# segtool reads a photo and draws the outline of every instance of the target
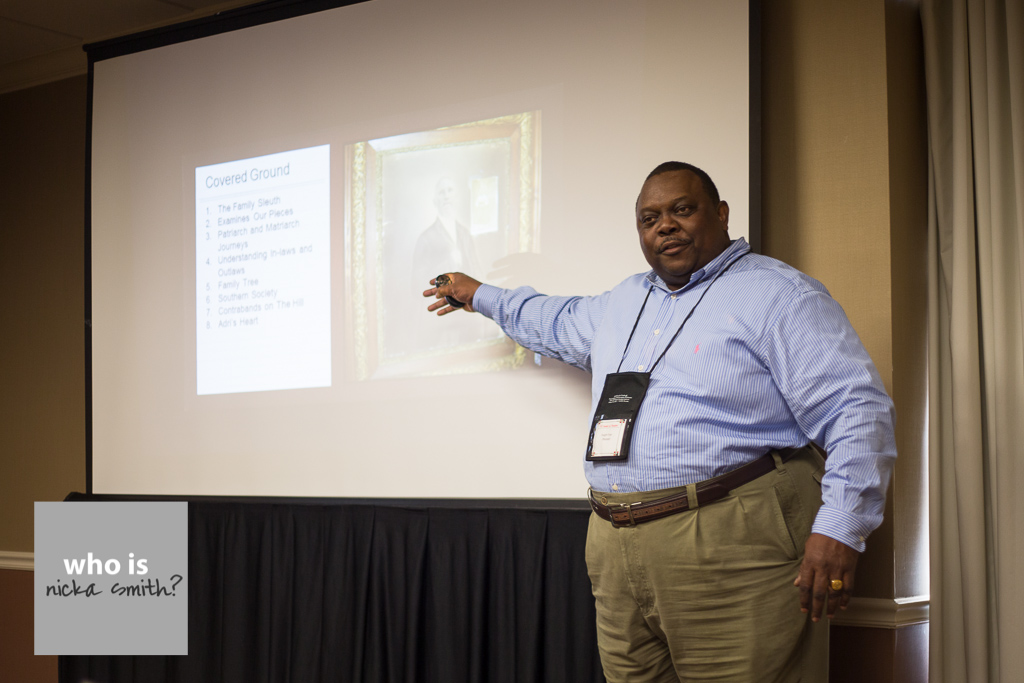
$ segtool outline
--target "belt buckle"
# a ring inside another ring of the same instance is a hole
[[[628,528],[638,526],[633,516],[633,507],[643,504],[643,500],[631,503],[621,503],[608,506],[610,520],[612,524],[613,528]],[[615,521],[614,512],[620,512],[625,510],[629,519],[629,523],[619,523]]]

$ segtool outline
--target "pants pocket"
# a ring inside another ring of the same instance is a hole
[[[792,479],[792,473],[785,471],[773,487],[774,497],[778,514],[778,520],[792,550],[794,560],[803,554],[803,549],[810,534],[813,523],[813,518],[818,506],[814,500],[801,500],[801,491]]]

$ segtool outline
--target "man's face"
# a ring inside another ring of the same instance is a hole
[[[454,214],[454,204],[456,189],[454,182],[447,178],[441,178],[435,187],[435,191],[434,202],[438,212],[442,216],[446,218],[451,218]]]
[[[664,172],[647,180],[641,190],[636,209],[637,227],[644,256],[652,268],[666,283],[670,289],[678,289],[688,282],[692,273],[708,264],[731,244],[728,235],[728,205],[722,200],[716,207],[705,191],[698,176],[687,170]]]

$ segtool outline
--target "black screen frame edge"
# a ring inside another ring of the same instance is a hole
[[[370,1],[366,0],[265,0],[256,3],[216,13],[208,16],[84,45],[90,68],[94,62],[215,35],[297,17],[318,12]]]
[[[364,498],[273,496],[192,495],[185,496],[130,494],[102,494],[71,492],[64,497],[63,502],[173,502],[290,505],[333,506],[372,506],[414,509],[455,509],[470,510],[485,509],[548,510],[591,510],[591,505],[586,498],[427,498]]]
[[[748,80],[749,94],[749,212],[749,243],[752,251],[760,254],[762,245],[762,27],[761,0],[748,0],[749,17],[748,22],[748,48],[749,70]]]
[[[83,325],[85,366],[84,380],[85,388],[85,471],[86,492],[93,492],[93,413],[92,332],[92,281],[91,230],[91,178],[93,97],[94,74],[93,65],[90,60],[87,71],[86,118],[84,197],[84,321]]]

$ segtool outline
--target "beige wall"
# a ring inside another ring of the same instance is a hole
[[[763,12],[763,251],[821,280],[843,306],[870,353],[887,386],[891,389],[892,359],[889,330],[890,320],[888,153],[884,7],[881,0],[765,0]]]
[[[33,501],[61,500],[71,490],[85,490],[84,238],[84,170],[86,91],[86,77],[78,77],[0,96],[0,290],[3,294],[0,310],[0,498],[0,551],[31,551],[33,547]]]
[[[926,274],[925,265],[927,178],[920,26],[916,4],[891,0],[765,0],[763,7],[763,251],[820,279],[844,308],[873,359],[897,407],[897,440],[900,453],[885,523],[872,537],[859,565],[857,595],[881,598],[908,597],[927,593],[926,566],[919,564],[924,536],[922,431],[924,415]]]
[[[5,553],[33,551],[33,502],[60,500],[70,491],[85,488],[84,277],[84,171],[86,78],[79,77],[0,96],[0,325],[0,561]],[[0,681],[40,683],[57,679],[57,657],[33,657],[32,572],[0,568]]]
[[[896,596],[928,595],[930,589],[927,568],[927,468],[924,435],[926,430],[927,394],[927,201],[927,137],[923,67],[923,43],[919,9],[916,3],[890,1],[886,5],[887,86],[889,107],[890,255],[892,301],[893,397],[898,409],[897,447],[900,454],[893,486],[894,592]]]
[[[831,680],[836,682],[873,680],[912,683],[927,680],[927,622],[921,622],[922,606],[907,609],[895,600],[928,595],[928,581],[924,433],[926,398],[926,316],[927,170],[921,29],[917,2],[901,0],[763,0],[763,251],[819,278],[842,305],[868,349],[896,405],[898,460],[890,488],[885,522],[870,538],[858,566],[855,604],[832,625]]]

